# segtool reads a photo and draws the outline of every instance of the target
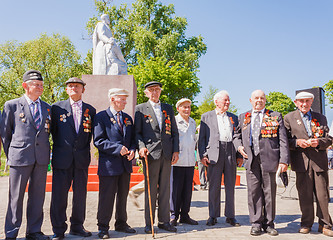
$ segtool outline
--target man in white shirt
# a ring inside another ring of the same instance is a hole
[[[226,197],[225,204],[225,210],[226,222],[233,226],[240,226],[240,225],[235,218],[234,195],[235,182],[236,178],[236,151],[233,145],[232,140],[233,134],[235,129],[238,124],[238,120],[237,116],[227,111],[229,107],[230,103],[229,95],[227,91],[223,90],[214,95],[214,102],[216,106],[216,109],[202,115],[201,120],[198,146],[201,162],[206,166],[208,166],[209,190],[209,218],[207,221],[206,225],[211,226],[217,224],[217,217],[220,217],[221,188],[222,172],[224,175],[225,193]],[[242,158],[237,159],[239,165],[242,165]]]
[[[192,194],[192,186],[195,162],[196,162],[195,153],[195,146],[196,142],[195,138],[196,128],[196,122],[190,117],[191,109],[191,99],[183,98],[176,103],[176,107],[179,114],[175,117],[179,134],[179,143],[180,149],[178,162],[173,165],[172,186],[172,197],[173,209],[171,209],[171,225],[176,226],[180,214],[180,223],[184,223],[192,225],[198,225],[198,222],[190,218],[189,214]]]

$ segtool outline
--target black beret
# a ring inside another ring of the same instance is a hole
[[[145,90],[148,86],[149,87],[156,85],[160,86],[162,89],[162,84],[160,82],[154,81],[152,81],[145,84]]]
[[[23,75],[23,82],[29,81],[32,80],[36,80],[43,81],[43,80],[42,76],[40,72],[36,70],[30,70],[26,72]]]
[[[80,79],[76,77],[73,77],[71,78],[65,82],[66,85],[70,83],[79,83],[83,85],[84,86],[87,84]]]

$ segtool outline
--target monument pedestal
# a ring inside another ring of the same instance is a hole
[[[134,120],[134,113],[136,104],[137,96],[137,89],[133,75],[82,75],[82,79],[86,84],[84,93],[82,99],[85,102],[90,104],[96,108],[97,113],[106,109],[110,106],[110,101],[108,97],[108,90],[111,88],[121,88],[127,90],[129,94],[124,112],[128,113]],[[98,161],[97,154],[96,155],[97,150],[92,143],[91,150],[91,165],[97,165]]]

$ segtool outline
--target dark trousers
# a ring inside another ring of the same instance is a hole
[[[191,202],[192,192],[192,187],[194,171],[194,167],[189,167],[173,166],[173,181],[172,200],[174,208],[174,210],[171,215],[171,219],[174,219],[178,220],[180,214],[181,219],[185,219],[189,218],[189,214]]]
[[[249,211],[250,221],[253,227],[268,227],[266,226],[274,227],[274,223],[276,208],[276,191],[275,172],[264,172],[261,165],[260,160],[260,153],[257,157],[253,157],[251,168],[246,170],[247,185],[248,191],[248,205]]]
[[[219,158],[215,165],[211,163],[208,166],[209,190],[209,216],[215,218],[220,217],[221,213],[221,189],[222,173],[224,174],[225,196],[225,216],[229,218],[235,218],[234,194],[236,175],[236,164],[235,160],[232,156],[232,150],[233,146],[232,142],[220,142],[219,147]]]
[[[109,225],[112,216],[115,198],[116,196],[116,202],[115,227],[121,226],[127,223],[127,209],[126,211],[127,204],[127,198],[129,190],[130,180],[130,173],[124,171],[121,175],[113,176],[99,176],[99,196],[97,217],[97,221],[98,229],[108,231],[110,226]]]
[[[71,184],[72,186],[73,193],[72,206],[72,213],[70,218],[71,226],[71,230],[77,231],[83,228],[83,224],[85,220],[86,204],[87,190],[88,168],[82,169],[78,169],[73,166],[67,169],[61,169],[53,168],[52,187],[51,207],[50,211],[51,221],[54,233],[59,234],[64,234],[67,229],[66,219],[67,221],[66,211],[68,203],[68,194]]]
[[[43,207],[45,196],[45,192],[47,169],[47,165],[41,165],[37,164],[26,166],[11,166],[9,170],[9,195],[8,206],[5,223],[5,234],[7,238],[16,238],[22,222],[23,201],[28,180],[29,181],[27,208],[26,214],[27,216],[27,222],[26,233],[33,233],[40,232],[43,221]]]
[[[154,222],[156,206],[156,201],[158,201],[158,221],[161,223],[166,223],[170,221],[170,181],[171,163],[171,159],[166,159],[162,153],[161,158],[156,160],[148,156],[148,164],[150,187],[151,199],[153,220]],[[143,170],[145,178],[145,219],[146,225],[151,225],[150,216],[149,204],[148,197],[148,190],[146,170],[146,165],[144,160],[143,163]]]
[[[317,208],[316,215],[317,215],[319,224],[327,228],[332,228],[332,221],[329,212],[328,208],[329,202],[328,177],[328,171],[320,172],[315,172],[312,167],[312,161],[309,162],[309,167],[306,172],[296,172],[296,185],[298,192],[300,208],[302,213],[301,224],[302,227],[307,227],[311,228],[314,222],[314,200],[313,196],[315,195]]]

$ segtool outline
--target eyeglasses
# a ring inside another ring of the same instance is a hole
[[[151,92],[158,92],[162,90],[161,88],[157,87],[155,88],[148,88],[148,91]]]
[[[43,83],[39,83],[29,82],[28,85],[31,86],[35,87],[36,88],[43,88]]]

